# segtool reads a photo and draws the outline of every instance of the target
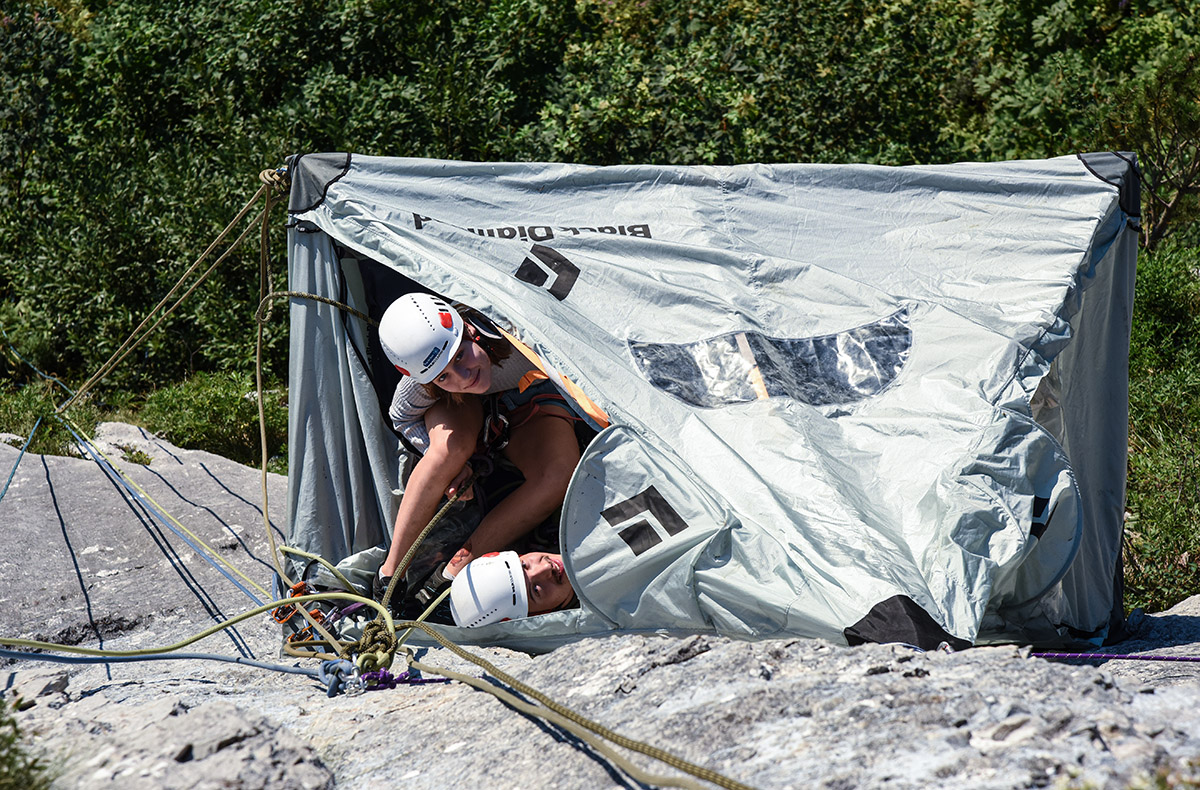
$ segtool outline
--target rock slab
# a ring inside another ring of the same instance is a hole
[[[1200,782],[1200,665],[1180,662],[1058,662],[1039,659],[1016,647],[979,648],[949,655],[881,644],[848,648],[811,640],[735,641],[705,636],[679,638],[629,635],[582,641],[537,658],[501,649],[474,651],[563,704],[630,738],[639,739],[755,788],[924,788],[933,786],[1122,788],[1158,782],[1166,786]],[[8,661],[0,665],[0,689],[21,708],[17,721],[58,769],[57,788],[373,788],[378,787],[599,788],[644,786],[569,732],[512,711],[491,696],[458,683],[416,685],[330,698],[312,679],[219,662],[184,660],[83,666]],[[5,636],[36,636],[115,649],[161,647],[250,607],[248,598],[152,517],[89,461],[25,456],[0,512],[6,533],[18,536],[0,565],[7,583],[0,597]],[[153,459],[128,473],[190,529],[237,561],[260,586],[271,587],[259,502],[259,473],[206,454],[182,450],[129,426],[105,425],[97,441],[139,448]],[[1109,651],[1200,657],[1200,596],[1139,622],[1136,638]],[[186,648],[285,665],[297,663],[279,657],[279,628],[264,617]],[[444,649],[420,649],[419,660],[478,677],[482,670]],[[286,480],[270,479],[272,520],[281,524]],[[636,754],[632,762],[652,774],[680,776],[672,769]],[[9,469],[18,451],[0,445],[0,468]]]

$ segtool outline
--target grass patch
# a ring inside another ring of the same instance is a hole
[[[253,378],[248,374],[218,374],[200,373],[179,384],[157,390],[148,397],[139,413],[139,421],[152,432],[181,447],[204,450],[247,465],[258,466],[261,462],[258,404]],[[265,422],[270,470],[286,473],[287,389],[280,387],[266,389],[264,397]]]
[[[45,790],[51,786],[51,778],[47,764],[31,754],[6,701],[0,699],[0,790]]]
[[[247,465],[258,466],[261,461],[258,408],[253,377],[249,374],[218,374],[200,373],[181,383],[154,391],[140,404],[126,393],[106,394],[103,411],[89,396],[70,409],[67,415],[86,436],[94,434],[97,424],[105,418],[140,425],[180,447],[207,451]],[[28,451],[35,454],[79,456],[72,435],[55,415],[56,406],[68,395],[50,382],[38,379],[21,384],[0,380],[0,430],[16,435],[7,442],[20,448],[34,431]],[[265,411],[270,471],[286,475],[287,388],[275,385],[266,391]],[[123,447],[125,461],[145,465],[152,461],[146,453]]]
[[[116,445],[122,452],[122,458],[127,462],[145,466],[151,465],[152,460],[151,456],[131,445]]]

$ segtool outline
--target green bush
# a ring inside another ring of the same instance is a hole
[[[39,759],[31,755],[6,701],[0,699],[0,790],[47,790],[51,785],[51,779],[46,764]]]
[[[157,390],[149,396],[138,416],[148,429],[181,447],[204,450],[245,464],[258,466],[261,462],[261,446],[256,392],[253,377],[247,375],[198,373],[182,383]],[[282,458],[287,436],[287,389],[267,388],[264,397],[264,406],[268,456],[273,459],[269,465],[273,471],[286,471],[286,460]]]
[[[815,161],[896,164],[1061,154],[1100,143],[1094,127],[1115,86],[1161,69],[1161,58],[1195,38],[1197,22],[1182,0],[1163,0],[1135,9],[1097,0],[958,2],[823,0],[457,0],[423,5],[394,0],[205,0],[187,4],[134,0],[15,0],[0,17],[0,237],[0,314],[33,362],[79,381],[108,357],[259,185],[254,174],[292,153],[322,150],[447,158],[672,163]],[[201,371],[252,371],[258,260],[252,243],[232,257],[105,382],[105,389],[144,391]],[[266,335],[265,370],[275,379],[284,376],[288,333],[282,322]],[[282,261],[276,259],[275,286],[282,286]]]
[[[1130,357],[1130,448],[1127,505],[1125,572],[1128,605],[1155,610],[1166,608],[1200,590],[1200,418],[1200,250],[1169,243],[1153,253],[1143,253],[1139,262]]]
[[[551,87],[539,121],[522,132],[532,158],[611,164],[630,162],[673,164],[810,161],[897,164],[949,160],[956,153],[941,140],[947,100],[961,68],[952,61],[970,22],[956,2],[878,4],[854,0],[791,2],[731,2],[724,0],[604,0],[577,4],[587,32],[566,49],[559,80]]]

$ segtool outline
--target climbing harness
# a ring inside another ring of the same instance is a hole
[[[519,429],[540,414],[556,417],[572,423],[584,421],[579,417],[574,415],[563,396],[556,392],[536,394],[513,409],[506,408],[504,402],[505,398],[504,393],[494,393],[486,396],[484,421],[479,448],[476,455],[492,456],[507,447],[513,431]],[[544,406],[552,404],[562,407],[548,411]],[[544,377],[541,381],[548,382]],[[486,473],[479,476],[486,477]]]

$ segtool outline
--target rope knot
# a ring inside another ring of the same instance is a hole
[[[262,170],[259,175],[260,180],[263,184],[273,188],[278,194],[286,194],[290,188],[290,177],[286,166],[278,168]]]
[[[360,671],[375,671],[390,668],[398,641],[395,634],[389,630],[385,621],[375,620],[365,624],[359,640],[348,647],[343,654],[358,652],[358,657],[356,663]]]

